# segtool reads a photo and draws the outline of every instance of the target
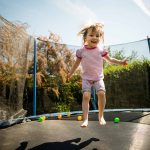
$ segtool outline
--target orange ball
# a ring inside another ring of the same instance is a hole
[[[60,120],[61,118],[62,120],[62,115],[60,113],[57,118]]]
[[[77,116],[77,120],[80,121],[82,120],[82,116],[78,115],[80,116]]]

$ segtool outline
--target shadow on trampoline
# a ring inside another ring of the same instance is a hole
[[[107,122],[107,126],[100,126],[98,120],[98,113],[93,112],[89,114],[89,124],[87,128],[80,128],[82,121],[77,121],[77,116],[81,114],[73,114],[68,118],[67,116],[63,116],[61,120],[57,119],[57,116],[47,116],[46,120],[39,122],[39,116],[32,118],[28,118],[23,122],[18,123],[1,129],[0,132],[0,149],[3,150],[13,149],[14,150],[50,150],[48,149],[57,150],[78,150],[82,149],[89,150],[118,150],[122,149],[125,150],[129,149],[144,150],[149,150],[150,144],[149,140],[150,138],[150,112],[135,112],[124,111],[120,112],[105,112],[105,118]],[[120,117],[120,123],[114,123],[114,117]]]
[[[28,142],[26,141],[22,142],[21,141],[20,146],[15,150],[25,150],[28,144]]]
[[[66,150],[66,148],[72,150],[79,150],[86,147],[87,146],[92,142],[100,141],[99,139],[95,138],[91,138],[83,142],[79,143],[81,140],[81,138],[76,138],[74,139],[61,142],[52,142],[44,143],[42,144],[29,149],[30,150],[47,150],[51,149],[60,150]],[[24,141],[26,142],[22,142],[18,148],[15,150],[25,150],[27,146],[28,142]],[[92,150],[97,150],[97,148],[93,148]]]

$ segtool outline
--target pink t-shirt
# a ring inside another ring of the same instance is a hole
[[[103,71],[103,57],[107,55],[108,53],[109,52],[105,49],[101,49],[98,47],[91,49],[85,47],[87,46],[85,46],[82,48],[77,50],[76,52],[76,56],[80,59],[81,59],[82,72],[82,79],[91,80],[96,81],[104,78]]]

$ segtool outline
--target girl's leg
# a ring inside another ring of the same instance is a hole
[[[81,127],[87,127],[88,125],[88,115],[89,107],[89,103],[91,95],[91,93],[89,92],[84,92],[83,95],[82,105],[83,115],[83,124],[82,122]]]
[[[97,96],[98,94],[98,101],[99,115],[98,116],[100,125],[105,125],[106,123],[105,119],[104,118],[104,110],[106,102],[105,92],[101,90],[102,91],[98,91]]]

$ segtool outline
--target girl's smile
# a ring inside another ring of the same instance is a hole
[[[88,30],[85,40],[85,45],[90,48],[97,47],[98,43],[99,45],[100,39],[100,31],[99,30],[95,31],[91,30],[93,29],[88,29]]]

